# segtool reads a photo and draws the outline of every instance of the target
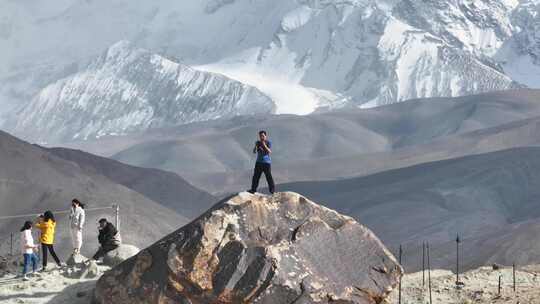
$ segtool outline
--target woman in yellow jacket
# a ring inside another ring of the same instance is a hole
[[[40,240],[42,247],[42,253],[43,269],[41,270],[46,270],[47,264],[48,252],[50,252],[57,265],[60,267],[62,266],[60,261],[55,252],[53,248],[56,223],[53,213],[50,211],[46,211],[43,215],[39,217],[38,221],[35,226],[41,230],[41,235]]]

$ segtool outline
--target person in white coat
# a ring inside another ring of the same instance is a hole
[[[70,216],[70,228],[73,247],[73,254],[80,254],[82,246],[83,240],[83,232],[85,221],[85,216],[84,205],[77,199],[72,199],[72,206]]]
[[[23,270],[22,275],[24,281],[28,280],[27,275],[30,264],[32,265],[33,272],[37,272],[37,266],[39,259],[34,251],[38,248],[34,241],[32,234],[32,229],[33,223],[30,221],[26,221],[20,231],[21,233],[21,249],[24,259]]]

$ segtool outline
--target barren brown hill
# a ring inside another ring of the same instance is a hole
[[[0,131],[0,207],[0,217],[24,214],[35,214],[42,213],[46,210],[67,210],[74,196],[87,203],[87,208],[92,208],[116,204],[120,205],[121,231],[125,242],[141,246],[157,239],[163,235],[186,223],[187,219],[174,211],[104,176],[58,157],[42,148],[28,144],[6,133]],[[89,211],[87,215],[87,223],[84,235],[85,241],[83,253],[89,256],[97,247],[97,218],[106,217],[114,222],[114,213],[111,209],[101,211]],[[3,251],[8,250],[10,233],[14,231],[16,242],[19,238],[19,230],[25,220],[34,220],[34,215],[23,218],[0,220],[0,237]],[[57,230],[56,245],[62,254],[66,254],[71,245],[68,232],[69,223],[66,215],[57,216]],[[18,252],[18,241],[14,248]]]

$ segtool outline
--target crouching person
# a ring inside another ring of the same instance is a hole
[[[118,248],[121,243],[121,241],[119,233],[115,226],[111,223],[107,221],[108,220],[103,218],[99,220],[99,232],[98,239],[100,246],[98,250],[93,257],[94,260],[98,260],[105,256],[109,252]]]

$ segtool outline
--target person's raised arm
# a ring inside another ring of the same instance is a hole
[[[269,146],[270,145],[272,144],[268,144],[267,141],[262,141],[261,144],[263,149],[269,154],[273,153],[272,152]]]
[[[43,225],[44,221],[43,223],[43,219],[40,215],[36,220],[34,226],[41,229],[41,228],[46,227]]]
[[[258,140],[257,142],[256,140],[255,145],[253,149],[253,154],[257,153],[258,145]]]
[[[81,211],[79,215],[78,226],[79,224],[79,230],[82,230],[84,226],[85,222],[85,212],[83,211]]]

